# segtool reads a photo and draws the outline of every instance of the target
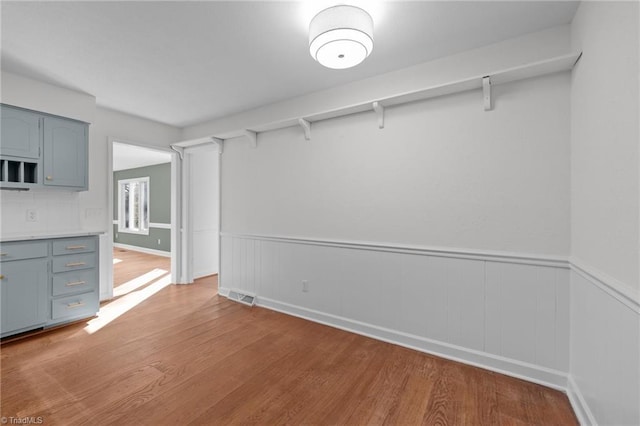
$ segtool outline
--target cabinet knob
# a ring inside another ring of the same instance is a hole
[[[46,176],[46,180],[50,181],[54,179],[53,178],[52,176]]]
[[[3,280],[5,277],[3,274],[0,274],[0,280]]]

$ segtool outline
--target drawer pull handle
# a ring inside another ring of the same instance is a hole
[[[73,246],[68,246],[67,245],[66,250],[79,250],[86,249],[86,246],[84,245],[77,245]]]
[[[64,265],[67,267],[73,267],[82,266],[86,265],[86,262],[71,262]]]
[[[66,286],[76,286],[86,284],[86,281],[76,281],[74,282],[70,282],[66,283]]]
[[[6,256],[9,254],[7,253],[0,253],[0,256]]]
[[[84,306],[84,304],[86,303],[78,301],[80,302],[76,302],[67,304],[67,309],[71,309],[79,307]]]

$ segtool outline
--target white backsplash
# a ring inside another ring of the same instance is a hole
[[[63,231],[77,231],[83,229],[80,213],[79,194],[75,192],[61,191],[47,191],[41,190],[20,192],[12,191],[0,191],[0,203],[1,207],[0,220],[0,231],[3,235],[58,232]],[[32,222],[27,221],[27,210],[32,210],[36,212],[37,220]]]

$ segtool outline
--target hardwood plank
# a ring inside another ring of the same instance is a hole
[[[87,333],[82,323],[1,345],[1,416],[42,416],[47,424],[304,424],[423,424],[490,425],[533,424],[576,425],[577,421],[564,394],[541,386],[260,308],[237,304],[217,295],[216,276],[198,280],[194,285],[166,287],[92,334]],[[123,283],[162,265],[168,269],[168,259],[145,259],[148,255],[118,253]]]

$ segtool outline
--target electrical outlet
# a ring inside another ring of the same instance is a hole
[[[308,292],[309,290],[309,282],[307,280],[303,280],[302,283],[302,291],[304,292]]]
[[[26,214],[26,221],[29,222],[36,222],[38,221],[38,217],[37,210],[31,209],[27,209]]]

